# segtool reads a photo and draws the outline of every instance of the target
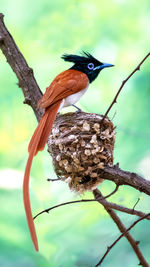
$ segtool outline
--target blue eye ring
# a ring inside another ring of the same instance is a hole
[[[89,70],[95,69],[94,68],[94,64],[93,63],[89,63],[87,66]]]

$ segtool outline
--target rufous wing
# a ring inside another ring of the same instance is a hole
[[[88,76],[82,72],[76,70],[70,69],[59,74],[53,81],[49,87],[47,87],[46,91],[42,98],[40,100],[38,104],[39,107],[42,108],[47,108],[47,107],[52,105],[58,101],[63,99],[70,95],[78,92],[84,89],[88,86],[89,82]]]

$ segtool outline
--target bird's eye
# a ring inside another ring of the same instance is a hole
[[[94,64],[93,63],[89,63],[87,66],[89,70],[92,70],[94,68]]]

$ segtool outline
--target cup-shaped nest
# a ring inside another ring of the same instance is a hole
[[[69,113],[62,115],[58,115],[54,123],[48,142],[49,151],[51,154],[53,161],[54,168],[57,175],[61,180],[65,180],[68,184],[71,190],[78,191],[76,192],[82,193],[87,190],[93,190],[103,181],[103,177],[100,177],[100,170],[107,166],[113,166],[113,154],[115,137],[115,133],[113,123],[107,118],[101,123],[103,116],[98,114],[95,114],[79,112],[80,113]]]

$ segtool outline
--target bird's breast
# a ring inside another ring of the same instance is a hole
[[[80,100],[80,99],[87,90],[88,89],[88,85],[86,88],[76,93],[70,95],[66,97],[63,101],[63,107],[66,107],[74,104]]]

